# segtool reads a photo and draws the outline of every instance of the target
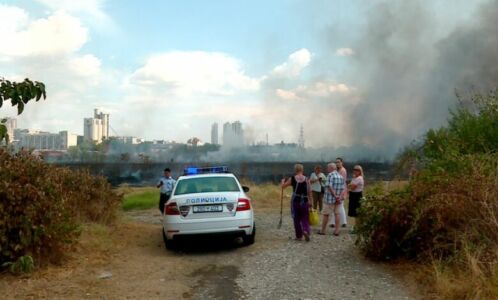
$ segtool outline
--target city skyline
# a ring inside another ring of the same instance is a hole
[[[485,0],[469,1],[456,0],[449,6],[441,2],[327,1],[278,0],[269,2],[258,0],[244,3],[222,0],[214,2],[158,1],[144,5],[134,1],[100,0],[75,1],[55,0],[5,0],[0,5],[0,28],[7,43],[0,43],[0,72],[6,79],[18,81],[26,77],[46,83],[47,99],[27,106],[18,121],[28,127],[53,132],[63,127],[71,132],[80,132],[81,121],[93,107],[112,114],[116,132],[123,136],[140,136],[148,140],[161,139],[182,141],[193,136],[209,142],[212,122],[226,119],[239,120],[245,125],[245,136],[252,141],[265,141],[268,131],[270,144],[297,139],[301,124],[306,125],[306,145],[312,147],[340,146],[345,147],[366,146],[392,158],[402,146],[421,135],[426,129],[443,125],[457,102],[454,91],[487,90],[492,87],[485,76],[497,72],[481,60],[496,61],[495,40],[493,2]],[[16,117],[15,109],[4,106],[1,115]],[[459,66],[467,72],[453,71],[446,66]],[[379,35],[390,43],[378,43]]]
[[[71,146],[76,146],[85,141],[99,144],[105,139],[110,139],[120,141],[125,144],[138,144],[146,142],[167,141],[163,139],[157,140],[147,140],[141,137],[112,135],[110,133],[111,126],[109,114],[94,108],[94,114],[92,118],[83,118],[83,134],[71,133],[64,129],[59,128],[56,133],[30,128],[18,128],[17,118],[7,118],[6,126],[10,141],[20,147],[30,148],[38,150],[66,150]],[[220,135],[218,121],[211,124],[211,136],[210,143],[214,145],[218,145],[227,149],[241,147],[248,145],[269,145],[268,140],[268,133],[265,134],[266,139],[257,141],[246,141],[244,135],[244,127],[241,121],[223,122],[223,130],[220,143]],[[304,148],[304,127],[301,125],[296,144],[292,140],[290,144],[295,144],[302,148]],[[193,139],[197,140],[196,144],[205,144],[207,142],[195,136],[185,140],[179,141],[169,140],[173,143],[182,143],[189,144]],[[285,142],[283,140],[275,144],[277,145]]]

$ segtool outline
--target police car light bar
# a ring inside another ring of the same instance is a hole
[[[184,169],[184,175],[195,175],[200,174],[219,173],[228,173],[228,168],[225,166],[220,166],[218,167],[206,167],[202,168],[194,167],[189,167]]]

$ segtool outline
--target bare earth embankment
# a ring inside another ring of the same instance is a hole
[[[187,243],[177,252],[166,251],[162,243],[160,217],[155,209],[126,213],[115,228],[90,227],[85,230],[80,243],[63,266],[44,269],[24,278],[5,275],[0,278],[0,291],[3,299],[34,299],[39,298],[64,299],[217,299],[414,299],[406,282],[402,281],[384,265],[372,263],[364,259],[354,246],[354,236],[345,228],[340,237],[313,235],[310,243],[292,241],[291,217],[286,212],[282,229],[277,229],[278,211],[260,208],[257,214],[257,241],[253,246],[240,247],[229,241],[222,241],[216,245],[212,243]]]

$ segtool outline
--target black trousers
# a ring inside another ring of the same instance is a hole
[[[349,199],[348,216],[353,217],[357,217],[357,210],[360,206],[360,201],[363,196],[362,192],[349,192]]]
[[[159,205],[159,209],[162,215],[163,213],[164,215],[164,210],[165,204],[169,199],[171,195],[169,194],[161,193],[160,196]]]

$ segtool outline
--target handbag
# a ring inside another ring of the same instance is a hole
[[[312,227],[313,226],[319,225],[320,221],[318,212],[314,209],[310,209],[309,214],[309,223]]]

